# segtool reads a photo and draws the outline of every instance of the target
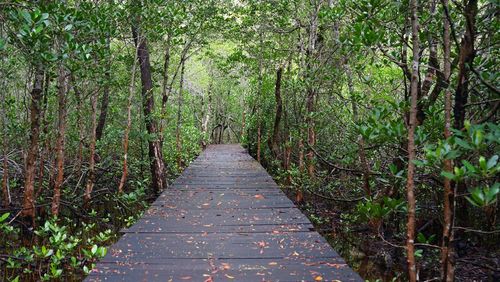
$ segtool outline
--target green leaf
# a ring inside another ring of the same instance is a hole
[[[469,162],[465,160],[462,160],[462,162],[468,172],[474,173],[478,172],[477,171],[476,167]]]
[[[52,254],[53,256],[54,251],[51,249],[49,249],[45,254],[44,256],[47,257],[51,256]]]
[[[451,180],[454,180],[456,178],[454,174],[450,172],[444,171],[442,171],[441,174],[441,176],[445,177]]]
[[[107,251],[108,250],[104,247],[99,247],[98,252],[98,254],[100,257],[104,257],[106,255]]]
[[[486,159],[482,156],[480,156],[479,161],[479,165],[482,170],[487,170],[487,166]]]
[[[421,258],[423,254],[423,250],[419,249],[417,249],[416,251],[415,249],[414,255],[415,253],[415,257],[420,258]]]
[[[97,245],[93,245],[91,251],[92,254],[96,254],[98,247]]]
[[[454,140],[456,144],[466,149],[471,150],[473,149],[472,146],[471,146],[465,141],[459,138],[455,138]]]
[[[484,138],[484,136],[482,130],[479,129],[475,131],[473,138],[473,142],[476,147],[479,147],[481,145]]]
[[[492,156],[488,161],[486,166],[488,170],[492,168],[497,164],[499,156],[497,155]]]
[[[1,215],[0,218],[0,223],[6,220],[10,215],[10,213],[5,213]]]
[[[413,163],[418,167],[423,167],[427,164],[426,161],[418,160],[413,160]]]
[[[29,12],[25,10],[24,10],[20,12],[20,14],[28,24],[31,24],[32,22],[31,16]]]
[[[425,243],[427,241],[425,235],[423,233],[419,232],[417,236],[417,241],[421,243]]]

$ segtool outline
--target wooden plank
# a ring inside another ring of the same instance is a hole
[[[100,261],[88,277],[87,281],[272,281],[319,281],[319,277],[324,281],[362,281],[360,277],[347,266],[344,261],[314,229],[310,222],[285,195],[265,170],[238,145],[218,145],[209,147],[185,171],[152,205],[134,225],[124,230],[122,238],[109,249],[107,256]]]
[[[97,271],[90,276],[90,281],[203,281],[211,277],[213,281],[314,281],[318,277],[322,277],[324,281],[359,281],[359,277],[351,271],[341,258],[319,259],[288,259],[284,260],[268,259],[208,259],[171,260],[169,265],[157,264],[128,264],[125,270],[121,264],[109,263],[101,264]]]

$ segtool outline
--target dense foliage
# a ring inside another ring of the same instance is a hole
[[[79,1],[7,1],[0,2],[0,86],[1,182],[0,241],[0,280],[44,280],[80,278],[91,270],[93,262],[106,254],[106,246],[114,241],[120,228],[130,225],[175,176],[209,143],[241,142],[261,162],[344,257],[365,279],[396,280],[499,280],[498,195],[500,191],[498,149],[500,144],[498,65],[498,1],[484,0],[404,0],[305,0]]]

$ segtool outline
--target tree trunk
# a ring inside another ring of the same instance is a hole
[[[3,145],[2,143],[3,151],[2,149],[3,159],[3,164],[2,187],[2,206],[5,208],[9,207],[11,203],[11,199],[9,187],[9,176],[8,153],[8,134],[7,125],[8,123],[6,111],[7,105],[5,99],[7,94],[4,92],[1,97],[0,104],[0,115],[2,127]]]
[[[257,161],[261,164],[261,149],[262,129],[262,122],[261,104],[262,106],[261,100],[263,96],[263,43],[264,45],[262,31],[259,30],[259,36],[258,71],[258,90],[257,111],[256,109],[257,117]]]
[[[243,140],[244,138],[245,131],[246,125],[246,110],[243,110],[242,115],[242,124],[240,136],[240,140]]]
[[[314,178],[315,176],[315,155],[313,149],[316,143],[315,126],[313,115],[315,108],[316,90],[314,86],[314,80],[312,62],[316,53],[316,44],[318,36],[318,17],[320,9],[324,1],[319,1],[310,15],[308,47],[306,53],[306,78],[307,88],[306,109],[307,135],[308,149],[306,154],[307,160],[307,169],[309,177]]]
[[[98,121],[96,129],[96,139],[98,142],[102,138],[105,126],[108,111],[109,103],[110,92],[111,76],[110,71],[111,73],[111,61],[109,58],[106,67],[106,70],[104,74],[105,82],[101,101],[100,112]],[[106,40],[106,50],[108,51],[108,55],[111,59],[110,44],[110,40],[109,35]]]
[[[455,198],[451,180],[445,177],[444,180],[443,231],[442,238],[441,261],[441,271],[442,281],[454,281],[453,247],[452,243],[453,237],[453,230]],[[450,23],[446,15],[444,13],[443,20],[444,33],[443,38],[444,68],[444,75],[446,84],[449,84],[451,73],[451,57]],[[451,122],[452,96],[449,87],[446,87],[445,94],[445,104],[444,113],[445,115],[444,138],[447,139],[451,137]],[[444,159],[444,170],[451,173],[453,169],[453,164],[451,159]],[[448,0],[443,0],[443,6],[446,11],[448,8]]]
[[[128,173],[128,153],[129,135],[131,127],[131,112],[132,102],[133,96],[135,92],[135,82],[137,63],[137,48],[135,51],[133,64],[131,72],[131,81],[129,87],[129,94],[127,106],[127,122],[124,134],[123,143],[124,154],[123,157],[123,169],[122,176],[118,188],[118,192],[122,194],[124,186],[125,185]]]
[[[260,120],[258,125],[257,132],[257,160],[260,164],[261,162],[261,127]]]
[[[299,170],[301,173],[304,172],[304,146],[303,139],[304,138],[300,137],[298,143],[298,148],[299,152],[298,153],[298,164]]]
[[[413,58],[410,89],[411,101],[408,134],[408,155],[407,190],[408,211],[407,232],[407,240],[406,245],[408,269],[408,277],[410,282],[414,282],[417,281],[417,275],[415,253],[414,242],[415,244],[416,216],[416,210],[415,187],[414,179],[415,175],[415,166],[414,162],[416,154],[415,141],[415,132],[417,125],[417,113],[419,78],[419,54],[420,50],[419,37],[418,6],[418,0],[411,0],[410,3],[411,16],[412,36]]]
[[[66,115],[67,115],[66,106],[66,99],[68,88],[68,82],[69,76],[63,65],[59,66],[58,87],[58,133],[56,141],[56,169],[57,173],[55,179],[53,191],[54,192],[51,207],[52,215],[57,217],[59,213],[60,205],[61,188],[63,183],[64,177],[64,165],[65,143]]]
[[[477,0],[469,0],[464,8],[466,27],[461,43],[459,55],[458,70],[459,70],[457,78],[458,83],[455,95],[455,102],[453,111],[454,113],[454,129],[461,130],[464,126],[466,111],[465,107],[468,100],[469,73],[470,73],[469,69],[472,65],[475,55],[474,45],[475,35],[475,28],[476,16],[478,11]]]
[[[464,7],[465,23],[465,32],[461,41],[459,54],[457,82],[458,84],[455,93],[453,113],[454,113],[454,123],[453,127],[458,130],[463,130],[466,116],[466,105],[468,101],[469,90],[470,70],[473,66],[473,63],[475,56],[474,42],[475,38],[475,28],[476,16],[478,12],[478,0],[469,0]],[[464,197],[457,197],[457,204],[458,208],[455,217],[456,220],[461,220],[466,218],[468,214],[468,204]],[[457,194],[463,194],[467,192],[466,182],[461,181],[456,184]]]
[[[149,136],[148,141],[148,151],[150,162],[150,168],[152,176],[152,186],[155,191],[158,192],[162,191],[166,186],[164,171],[165,170],[161,148],[160,141],[158,135],[158,128],[157,123],[154,117],[154,106],[153,85],[151,75],[151,68],[146,38],[139,39],[140,34],[138,29],[139,19],[137,19],[136,25],[133,25],[132,30],[133,35],[136,46],[138,49],[138,58],[140,67],[142,88],[143,108],[146,128]]]
[[[44,73],[40,66],[36,68],[33,87],[31,94],[30,117],[30,138],[27,156],[26,160],[25,179],[23,198],[23,207],[21,215],[32,220],[34,226],[35,212],[34,183],[35,179],[35,173],[36,169],[35,166],[38,153],[40,128],[40,104],[42,97]]]
[[[311,115],[314,114],[314,103],[315,97],[314,90],[310,89],[308,93],[306,105],[307,113],[307,134],[308,146],[313,147],[315,146],[316,140],[314,125],[314,120]],[[310,178],[314,178],[315,176],[314,152],[309,148],[306,155],[308,161],[307,168],[308,173]]]
[[[361,163],[362,172],[363,176],[363,188],[367,197],[371,197],[370,178],[370,168],[368,162],[366,158],[365,145],[363,136],[359,135],[358,138],[358,149],[359,159]],[[347,66],[348,85],[353,114],[353,119],[356,125],[360,120],[356,101],[354,95],[355,95],[354,90],[352,79],[352,74],[350,68]]]
[[[208,127],[212,110],[212,84],[209,85],[207,100],[208,98],[207,104],[207,108],[205,113],[203,117],[202,126],[202,145],[203,149],[205,149],[207,145],[207,137]]]
[[[170,53],[171,45],[171,34],[168,32],[167,36],[165,52],[164,59],[163,76],[162,91],[162,95],[160,128],[160,143],[162,147],[163,147],[165,122],[166,106],[170,93],[170,89],[168,85],[169,77],[169,71],[171,55]]]
[[[35,198],[38,198],[42,191],[44,182],[45,162],[45,155],[53,155],[50,153],[51,149],[51,138],[48,137],[49,126],[49,122],[47,119],[47,111],[48,103],[49,87],[51,79],[50,76],[50,71],[45,71],[45,78],[42,102],[40,113],[40,119],[42,130],[41,128],[41,133],[45,140],[43,140],[44,145],[39,156],[38,186],[38,188],[35,192]],[[49,175],[49,184],[51,178]],[[48,159],[50,160],[50,156]]]
[[[182,153],[181,127],[182,125],[182,117],[183,95],[183,87],[185,68],[185,61],[182,61],[180,77],[179,86],[179,92],[178,101],[177,116],[176,137],[177,162],[178,167],[180,168],[183,166]]]
[[[84,198],[84,205],[87,206],[91,199],[91,195],[93,188],[95,180],[95,160],[96,138],[97,116],[96,112],[97,102],[97,95],[93,94],[91,97],[91,132],[90,143],[89,162],[88,175],[85,189]]]
[[[282,116],[283,109],[281,93],[281,84],[283,67],[279,67],[276,72],[275,95],[276,108],[274,124],[273,128],[273,132],[270,140],[269,141],[269,147],[275,158],[278,158],[280,155],[280,149],[278,143],[280,142],[279,137],[280,124]]]
[[[78,126],[79,138],[77,156],[77,163],[75,167],[75,171],[78,178],[81,174],[81,170],[83,163],[83,153],[85,136],[84,129],[84,123],[82,119],[83,111],[82,112],[83,103],[81,94],[76,85],[76,81],[73,81],[73,88],[76,99],[77,107],[77,122]]]

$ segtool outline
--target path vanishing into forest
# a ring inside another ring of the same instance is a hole
[[[109,248],[107,256],[99,262],[86,281],[282,281],[363,281],[314,229],[312,224],[285,195],[261,165],[257,162],[239,145],[213,145],[208,147],[152,205],[137,223],[123,231],[124,235],[119,241]]]

